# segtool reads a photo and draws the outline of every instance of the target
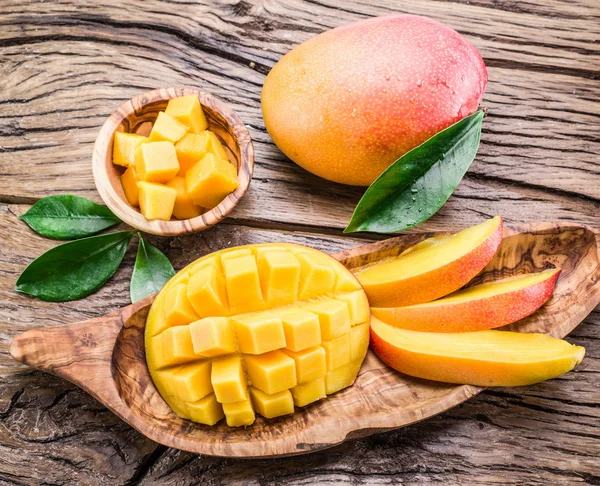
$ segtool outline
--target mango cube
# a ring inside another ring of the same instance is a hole
[[[177,193],[172,215],[181,220],[190,219],[201,215],[202,213],[201,208],[194,204],[194,203],[187,192],[185,182],[185,178],[180,176],[176,176],[170,181],[166,185],[176,190]]]
[[[228,162],[217,157],[211,153],[207,153],[201,160],[188,169],[185,175],[187,189],[190,196],[195,203],[203,207],[211,209],[218,205],[225,197],[236,189],[239,185],[237,177],[237,172],[234,166]]]
[[[294,411],[294,403],[292,395],[288,389],[275,394],[268,394],[256,388],[252,387],[250,389],[251,397],[255,407],[262,416],[266,418],[272,418],[293,413]]]
[[[349,386],[353,383],[362,364],[362,360],[358,360],[353,362],[352,362],[347,366],[328,372],[325,377],[326,393],[331,394]]]
[[[189,131],[195,134],[200,133],[208,128],[208,123],[197,95],[189,95],[176,98],[170,99],[164,112],[189,127]]]
[[[350,322],[352,326],[364,323],[370,321],[370,311],[368,301],[363,291],[358,290],[353,292],[340,294],[336,295],[336,299],[337,299],[346,303],[348,307],[350,315]]]
[[[138,182],[135,170],[135,166],[131,164],[127,169],[120,177],[121,182],[126,198],[128,202],[131,206],[139,206],[139,190],[137,184]]]
[[[207,131],[207,152],[215,155],[216,157],[225,161],[229,161],[229,159],[226,151],[219,139],[215,133],[211,131]]]
[[[286,342],[286,349],[293,351],[300,351],[321,344],[321,334],[319,317],[314,313],[300,307],[289,307],[278,310],[278,315],[282,321]]]
[[[242,357],[239,355],[232,355],[212,361],[211,380],[217,400],[221,403],[232,403],[248,399],[247,384],[242,365]]]
[[[149,141],[154,142],[165,141],[174,144],[184,136],[188,131],[188,126],[182,123],[168,114],[160,111],[155,121],[149,136]]]
[[[321,333],[322,340],[330,340],[349,332],[351,327],[350,322],[350,315],[348,307],[345,303],[337,300],[329,299],[311,303],[305,305],[306,309],[318,315],[320,323]]]
[[[164,319],[165,328],[169,327],[187,325],[199,318],[193,307],[191,305],[187,296],[187,286],[184,284],[178,284],[168,289],[165,296]],[[158,332],[163,331],[162,327]]]
[[[224,417],[223,407],[216,399],[215,393],[213,393],[195,402],[186,404],[187,411],[189,418],[195,422],[207,425],[213,425],[215,424]]]
[[[188,169],[198,162],[209,150],[209,141],[208,132],[205,132],[199,133],[188,133],[180,140],[175,144],[175,148],[180,167],[179,175],[185,175]]]
[[[175,326],[167,329],[157,336],[162,340],[162,361],[159,366],[160,368],[180,364],[199,359],[194,351],[191,338],[190,330],[188,326]]]
[[[350,334],[351,356],[351,361],[363,360],[367,352],[370,339],[370,331],[369,324],[367,321],[366,323],[352,327]]]
[[[132,166],[135,161],[135,153],[138,147],[150,140],[146,137],[135,134],[116,131],[114,134],[113,141],[113,150],[112,163],[126,167]]]
[[[231,317],[241,352],[248,354],[261,354],[285,347],[285,336],[281,319],[271,312],[265,311]]]
[[[149,220],[170,220],[173,210],[177,194],[175,190],[171,188],[161,184],[146,182],[138,182],[140,212]]]
[[[192,306],[200,317],[217,316],[222,316],[227,315],[228,311],[227,304],[227,297],[225,287],[225,283],[221,273],[214,263],[208,264],[197,270],[189,279],[187,289],[187,296]]]
[[[233,309],[242,307],[249,302],[262,301],[261,287],[256,260],[253,255],[244,255],[233,258],[226,258],[222,259],[223,270],[225,275],[227,290],[229,298],[229,304]]]
[[[252,424],[257,413],[270,418],[292,413],[295,406],[305,406],[352,384],[367,351],[369,340],[369,307],[364,291],[355,287],[355,280],[345,279],[351,273],[339,263],[315,250],[282,243],[245,246],[227,249],[204,257],[186,267],[168,282],[156,298],[149,312],[146,325],[146,357],[149,371],[161,395],[178,415],[200,423],[213,424],[225,416],[229,426],[243,426]],[[306,290],[307,299],[300,299],[302,284],[312,280],[320,291]],[[345,283],[342,291],[336,291],[342,279]],[[323,277],[330,287],[323,287]]]
[[[246,356],[246,364],[248,376],[252,385],[266,393],[271,394],[277,393],[293,387],[297,384],[295,366],[294,360],[281,351],[278,350],[267,353],[253,356]]]
[[[287,252],[268,251],[258,254],[258,264],[263,298],[268,301],[272,301],[290,303],[296,301],[298,293],[300,274],[300,263],[293,253]]]
[[[236,352],[236,344],[232,326],[227,317],[207,317],[194,322],[190,325],[190,329],[194,351],[197,354],[204,357],[213,357]]]
[[[322,377],[306,383],[299,384],[290,390],[291,392],[296,406],[302,407],[326,397],[327,393],[326,392],[325,378]]]
[[[211,374],[211,364],[209,360],[182,365],[174,370],[171,376],[172,384],[172,388],[176,397],[185,402],[195,402],[208,395],[213,392],[212,385],[210,380]]]
[[[326,352],[324,348],[319,346],[314,347],[297,352],[287,350],[283,350],[283,352],[293,359],[295,364],[297,383],[299,384],[312,381],[318,378],[324,377],[327,371],[327,365]]]
[[[362,289],[361,285],[353,274],[349,272],[344,274],[340,273],[337,275],[337,279],[335,289],[335,294],[356,291],[361,291]]]
[[[304,300],[326,293],[334,288],[336,281],[336,275],[328,256],[321,254],[303,252],[296,255],[300,262],[302,269],[299,292],[299,299]]]
[[[179,165],[173,143],[162,141],[160,142],[151,142],[143,144],[136,150],[135,159],[135,163],[136,175],[140,181],[164,183],[168,182],[176,175],[179,170]]]
[[[351,349],[350,332],[335,339],[328,341],[324,341],[322,344],[326,354],[327,370],[330,371],[346,366],[351,360]]]
[[[246,399],[237,402],[229,403],[225,403],[222,405],[228,425],[233,427],[250,425],[254,422],[255,418],[254,408],[250,399]]]

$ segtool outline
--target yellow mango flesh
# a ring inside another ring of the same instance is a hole
[[[175,189],[161,184],[146,182],[138,182],[139,196],[139,204],[141,213],[149,220],[163,220],[167,221],[171,219],[177,195]]]
[[[236,189],[239,185],[236,168],[230,163],[217,157],[211,153],[207,153],[204,157],[189,169],[185,175],[187,191],[194,202],[200,206],[211,209],[218,205],[225,197]]]
[[[175,144],[175,148],[180,167],[179,175],[183,175],[207,153],[210,151],[209,144],[208,130],[201,133],[188,133],[180,140]]]
[[[230,426],[250,425],[257,413],[268,418],[292,413],[295,406],[305,406],[352,384],[366,354],[369,342],[369,317],[366,295],[347,269],[330,257],[310,248],[289,244],[264,244],[223,250],[202,258],[182,270],[166,284],[155,300],[148,316],[145,334],[147,363],[155,385],[164,399],[178,416],[211,426],[224,417]],[[318,287],[318,293],[310,292],[301,282],[310,282],[314,270],[308,262],[318,266],[318,274],[328,282],[329,288]]]
[[[200,133],[208,128],[208,124],[197,95],[189,95],[169,100],[165,113],[170,116],[189,127],[189,132],[196,134]]]
[[[134,164],[135,160],[135,153],[138,147],[150,140],[146,137],[135,134],[126,133],[118,131],[114,133],[113,144],[113,155],[112,160],[114,164],[128,167]]]
[[[188,126],[169,115],[160,111],[154,123],[149,136],[149,142],[167,141],[173,144],[180,140],[188,131]]]
[[[384,362],[393,368],[408,375],[441,382],[482,386],[518,386],[536,383],[559,376],[573,369],[584,357],[585,349],[543,334],[534,334],[489,330],[459,333],[434,333],[409,330],[393,327],[372,316],[371,323],[371,347]]]
[[[179,170],[179,165],[174,146],[171,142],[161,141],[159,142],[150,142],[142,145],[136,150],[135,164],[136,174],[139,181],[152,182],[165,183],[173,179]]]
[[[130,165],[127,169],[120,177],[122,185],[126,198],[130,205],[135,206],[139,206],[139,190],[137,185],[138,181],[135,170],[135,165]]]
[[[173,210],[173,216],[181,220],[190,219],[198,216],[202,214],[201,208],[194,204],[187,191],[186,187],[185,178],[180,176],[175,176],[171,181],[167,182],[167,186],[176,190],[177,194]]]

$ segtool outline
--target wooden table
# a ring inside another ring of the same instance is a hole
[[[35,326],[48,326],[95,317],[129,303],[128,286],[135,251],[132,245],[120,270],[101,291],[81,301],[62,304],[47,303],[16,294],[12,289],[19,273],[36,256],[57,243],[35,236],[17,217],[42,196],[69,192],[100,201],[92,180],[90,163],[95,136],[107,116],[123,101],[140,92],[161,86],[190,85],[209,91],[229,103],[247,123],[255,143],[256,161],[254,180],[242,203],[225,222],[201,234],[171,239],[151,238],[179,267],[208,252],[235,245],[268,241],[295,241],[327,251],[353,247],[371,236],[342,237],[342,232],[363,190],[329,183],[311,175],[284,158],[268,137],[260,113],[260,90],[267,71],[290,48],[323,30],[367,17],[399,11],[436,17],[466,35],[480,50],[488,66],[490,79],[484,103],[488,110],[480,153],[452,199],[419,230],[455,230],[500,213],[508,222],[571,221],[600,227],[599,119],[600,7],[596,0],[533,0],[520,2],[415,0],[408,2],[353,0],[174,1],[139,0],[122,2],[3,0],[0,6],[0,241],[0,484],[172,484],[267,483],[306,484],[328,483],[419,484],[426,482],[477,484],[600,484],[600,311],[595,311],[569,338],[587,349],[587,356],[576,372],[533,387],[489,390],[445,414],[411,427],[350,442],[327,451],[294,458],[249,461],[198,456],[156,445],[125,424],[84,393],[67,382],[16,364],[7,353],[12,336]]]

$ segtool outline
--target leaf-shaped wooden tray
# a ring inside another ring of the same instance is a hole
[[[444,384],[408,377],[390,369],[369,352],[354,385],[322,401],[300,410],[293,415],[269,420],[258,417],[252,426],[245,428],[230,428],[223,424],[209,427],[178,418],[160,397],[151,380],[145,364],[143,332],[152,296],[100,318],[63,326],[30,330],[14,339],[10,352],[15,359],[68,380],[84,389],[125,421],[150,438],[167,446],[208,455],[250,457],[301,454],[329,447],[347,440],[408,425],[440,413],[479,393],[482,388]],[[472,284],[524,273],[539,271],[551,265],[560,266],[562,270],[554,296],[540,311],[512,327],[521,331],[547,333],[563,338],[582,321],[600,301],[600,271],[597,233],[578,225],[542,223],[505,228],[505,237],[496,256]],[[418,234],[398,237],[338,253],[334,256],[351,269],[397,254],[432,234]]]

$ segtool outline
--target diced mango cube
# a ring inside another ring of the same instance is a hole
[[[332,263],[327,256],[314,253],[303,252],[296,255],[301,265],[301,271],[299,295],[299,299],[303,300],[323,294],[331,291],[336,282],[336,275]]]
[[[236,352],[236,344],[232,326],[227,317],[206,317],[206,318],[193,322],[190,326],[194,351],[197,354],[204,357],[213,357]]]
[[[216,399],[215,393],[213,393],[195,402],[186,404],[187,411],[190,419],[198,423],[209,425],[213,425],[215,424],[224,417],[223,407]]]
[[[336,282],[335,293],[350,292],[358,290],[362,290],[361,285],[353,274],[349,272],[338,272]]]
[[[231,403],[248,399],[247,384],[242,365],[242,357],[239,355],[232,355],[226,357],[217,359],[213,361],[211,375],[211,381],[217,400],[221,403]]]
[[[300,275],[300,264],[298,260],[292,252],[274,251],[263,252],[258,255],[258,262],[262,292],[265,299],[270,302],[291,303],[297,300]]]
[[[219,270],[215,264],[213,263],[202,267],[192,274],[188,282],[187,293],[188,299],[195,310],[200,317],[217,316],[223,316],[228,314],[226,289],[224,280]]]
[[[260,354],[282,348],[286,346],[285,336],[281,319],[271,312],[265,311],[231,317],[240,349],[241,353],[254,354]]]
[[[329,299],[312,303],[308,303],[304,307],[310,311],[318,315],[321,329],[321,338],[324,340],[330,340],[349,332],[351,327],[350,320],[350,315],[348,307],[345,302],[341,302],[337,300]]]
[[[221,142],[215,133],[211,131],[206,131],[208,139],[207,144],[207,152],[214,154],[218,158],[227,161],[229,161],[228,155]]]
[[[165,113],[171,116],[187,126],[192,133],[197,134],[208,128],[208,123],[197,95],[189,95],[176,98],[170,99],[166,108]]]
[[[322,345],[325,350],[327,365],[327,370],[330,371],[346,366],[351,360],[351,349],[350,334],[348,333],[332,340],[323,342]]]
[[[250,399],[247,399],[236,402],[230,403],[225,403],[222,405],[228,425],[234,427],[251,425],[255,419],[254,409]]]
[[[179,175],[185,175],[188,169],[198,162],[209,150],[209,141],[208,132],[205,132],[199,133],[188,133],[180,140],[175,144],[175,148],[180,167]]]
[[[190,219],[202,215],[202,212],[201,208],[194,204],[194,203],[187,192],[185,182],[185,178],[181,176],[176,176],[165,185],[176,190],[177,194],[173,210],[173,216],[181,220]]]
[[[168,182],[176,175],[179,170],[179,164],[173,143],[162,141],[160,142],[151,142],[143,144],[136,150],[135,157],[135,162],[136,176],[140,181],[164,183]]]
[[[161,184],[146,182],[138,182],[140,212],[149,220],[163,220],[167,221],[171,219],[172,214],[177,194],[175,190],[171,188]]]
[[[135,160],[135,153],[137,148],[150,140],[146,137],[135,134],[116,131],[114,134],[113,141],[113,151],[112,162],[115,164],[128,167],[134,164]]]
[[[337,294],[335,298],[346,303],[348,307],[350,315],[350,322],[352,326],[364,323],[370,321],[370,309],[368,301],[363,290],[358,290],[350,293]]]
[[[135,167],[134,165],[130,165],[127,169],[120,177],[121,182],[126,198],[128,202],[131,206],[139,206],[139,190],[137,185],[138,181],[136,176]]]
[[[159,112],[151,131],[149,137],[150,142],[166,141],[172,144],[176,143],[179,140],[188,132],[188,126],[169,115],[163,112]]]
[[[328,372],[325,377],[326,393],[331,394],[349,386],[353,383],[356,377],[362,363],[362,360],[352,361],[349,365]]]
[[[325,376],[327,369],[326,351],[323,347],[319,346],[314,347],[297,352],[287,350],[283,350],[283,352],[293,359],[295,364],[297,383],[305,383]]]
[[[262,300],[261,288],[256,260],[253,255],[243,255],[233,258],[226,258],[222,259],[223,268],[229,300],[229,304],[232,309],[248,306],[247,304]]]
[[[250,387],[250,392],[253,403],[258,412],[265,418],[272,418],[293,413],[294,411],[294,403],[292,395],[288,389],[275,394],[268,394],[254,387]]]
[[[322,377],[312,381],[300,384],[290,390],[291,392],[296,406],[302,407],[326,397],[326,391],[325,378]]]
[[[370,339],[370,333],[369,324],[367,321],[366,323],[355,326],[351,329],[350,335],[351,353],[351,361],[363,360],[367,352]]]
[[[190,364],[182,365],[173,371],[171,378],[174,395],[179,399],[186,402],[195,402],[212,393],[213,391],[210,379],[211,377],[211,362],[207,360],[205,361],[195,362]]]
[[[203,158],[186,171],[185,175],[186,179],[186,186],[189,194],[196,204],[209,209],[213,208],[219,204],[225,197],[236,189],[239,185],[237,177],[237,172],[234,166],[228,162],[219,158],[208,152]]]
[[[252,256],[253,254],[252,250],[248,248],[238,248],[224,252],[221,256],[221,262],[234,258],[237,258],[243,256]]]
[[[187,285],[182,283],[173,286],[166,291],[165,299],[165,303],[163,311],[164,319],[164,328],[176,326],[186,325],[198,319],[199,317],[190,303],[187,296]],[[162,327],[158,332],[163,331]]]
[[[299,351],[321,344],[321,334],[319,317],[314,313],[300,307],[289,307],[287,308],[278,309],[277,314],[280,318],[282,322],[286,341],[286,348],[292,351]]]
[[[162,341],[162,359],[158,366],[160,368],[180,364],[199,359],[194,351],[191,338],[190,330],[188,326],[175,326],[167,329],[153,339]]]
[[[248,376],[252,385],[268,394],[274,394],[293,387],[297,385],[295,366],[294,360],[281,351],[278,350],[259,355],[245,357]]]
[[[169,401],[168,404],[175,414],[179,417],[185,419],[189,419],[190,417],[187,407],[186,403],[174,397],[169,397]]]

